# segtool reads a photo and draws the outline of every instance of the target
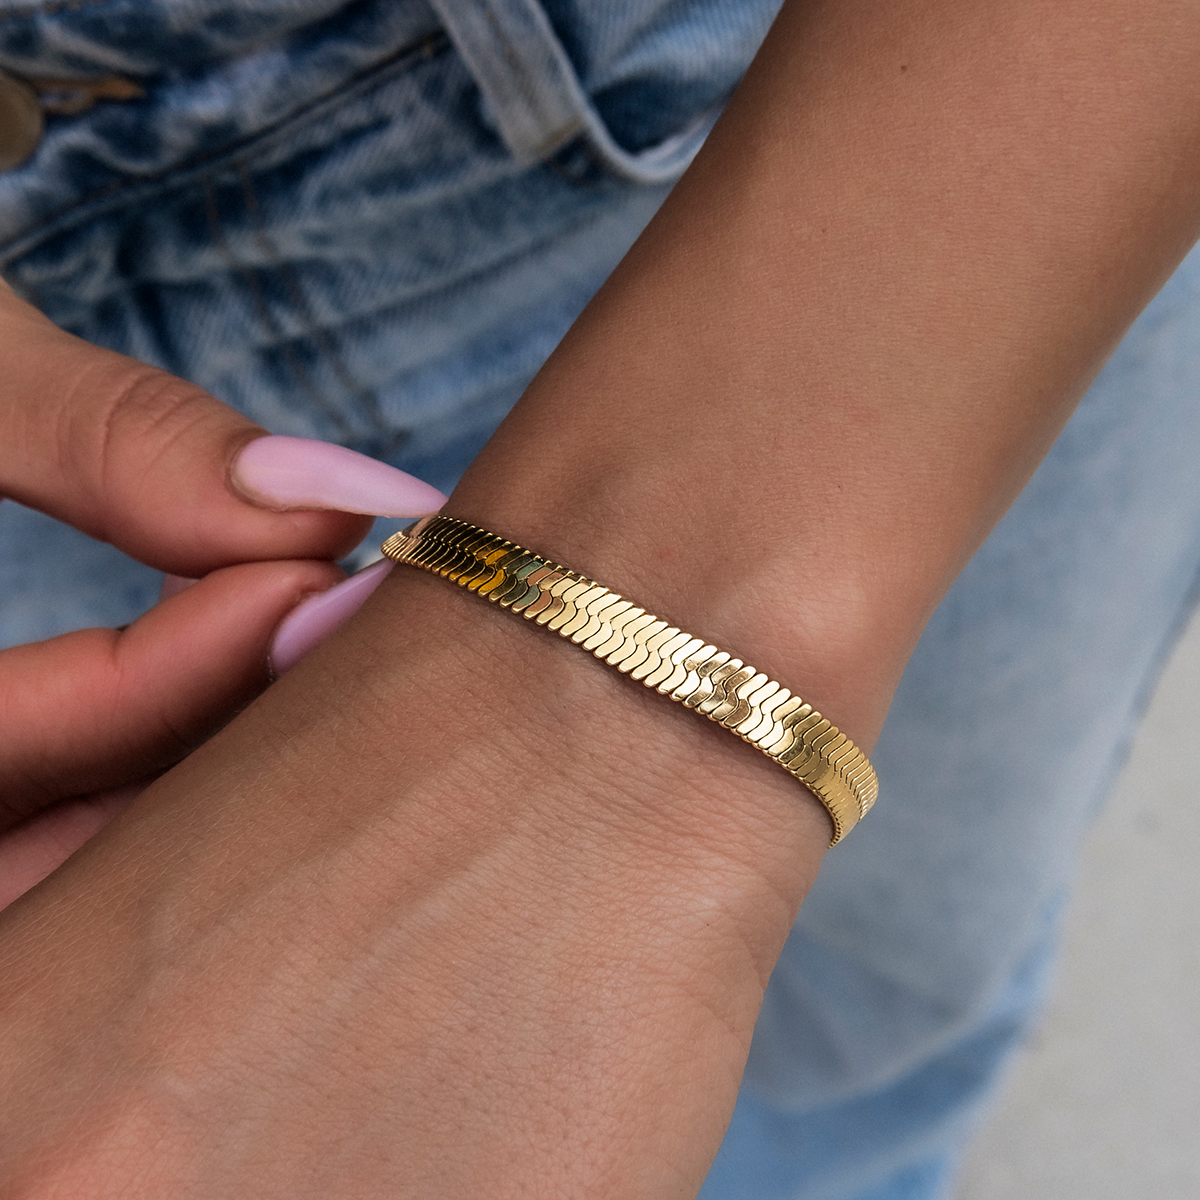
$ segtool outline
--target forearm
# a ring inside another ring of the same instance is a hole
[[[1133,18],[1123,3],[885,3],[790,5],[694,167],[469,473],[448,510],[559,558],[785,679],[865,742],[873,737],[914,640],[945,588],[1028,477],[1115,341],[1195,238],[1200,210],[1200,15],[1193,4],[1152,3]]]

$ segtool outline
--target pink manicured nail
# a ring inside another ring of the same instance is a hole
[[[164,578],[160,591],[159,602],[169,599],[194,585],[199,580],[192,578],[168,574]]]
[[[269,507],[286,509],[315,508],[389,517],[416,517],[434,513],[445,503],[446,497],[432,486],[384,463],[335,444],[290,436],[270,435],[253,440],[241,451],[230,472],[234,486],[251,500]]]
[[[366,568],[326,591],[302,601],[283,621],[276,632],[269,654],[269,665],[275,675],[282,675],[354,614],[395,565],[385,559]]]

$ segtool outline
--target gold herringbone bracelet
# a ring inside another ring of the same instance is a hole
[[[672,626],[597,583],[483,529],[447,516],[428,517],[385,541],[380,549],[388,558],[439,574],[573,641],[622,672],[711,719],[753,745],[791,773],[819,798],[833,820],[835,845],[871,809],[878,791],[877,777],[866,756],[852,741],[799,697],[740,660]]]

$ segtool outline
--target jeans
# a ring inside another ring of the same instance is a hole
[[[449,488],[684,170],[767,28],[777,0],[290,0],[105,0],[0,14],[0,69],[32,78],[117,73],[142,83],[146,95],[53,120],[35,158],[0,177],[0,263],[8,280],[68,330],[188,377],[276,432],[339,439]],[[945,1192],[961,1147],[1003,1064],[1036,1015],[1079,842],[1113,778],[1160,663],[1189,610],[1200,563],[1200,476],[1192,463],[1200,422],[1191,376],[1200,356],[1200,257],[1192,256],[1137,323],[1028,487],[945,599],[914,654],[875,755],[883,790],[871,818],[829,856],[771,981],[734,1120],[702,1194],[708,1200],[928,1200]],[[159,575],[33,512],[0,505],[0,645],[89,624],[122,624],[153,601]]]

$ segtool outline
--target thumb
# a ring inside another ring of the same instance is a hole
[[[348,450],[305,439],[266,437],[264,430],[192,384],[66,334],[0,284],[0,340],[5,366],[0,378],[0,492],[115,545],[136,558],[174,574],[198,576],[225,564],[269,559],[334,558],[348,551],[368,532],[367,519],[332,510],[413,517],[436,510],[445,499],[436,490],[395,469]]]
[[[173,765],[269,683],[268,654],[281,620],[306,596],[324,592],[343,578],[340,569],[325,561],[245,563],[215,571],[152,609],[124,630],[88,629],[0,652],[0,832],[54,801],[140,780]]]

